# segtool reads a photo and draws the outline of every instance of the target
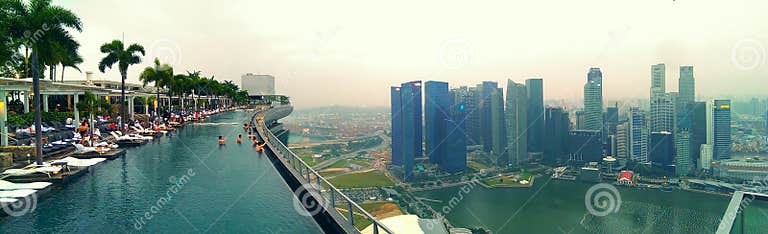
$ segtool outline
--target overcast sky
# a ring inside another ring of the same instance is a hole
[[[505,86],[507,78],[520,82],[529,77],[544,78],[546,99],[580,99],[588,68],[596,65],[603,70],[605,98],[647,97],[649,93],[651,64],[663,62],[667,64],[667,86],[669,91],[677,91],[678,66],[694,64],[698,94],[707,96],[764,95],[768,92],[766,49],[768,45],[768,1],[760,0],[663,0],[472,1],[310,1],[192,0],[186,1],[134,0],[71,0],[54,2],[74,11],[83,21],[84,31],[75,35],[82,45],[80,51],[84,58],[83,71],[95,71],[98,77],[119,80],[117,69],[98,74],[97,63],[103,56],[98,49],[101,44],[125,36],[126,42],[143,44],[148,53],[142,64],[129,69],[129,82],[138,82],[138,73],[156,57],[174,66],[176,71],[199,70],[220,80],[232,80],[239,84],[242,73],[270,74],[276,76],[277,92],[292,96],[294,104],[300,107],[332,105],[388,106],[390,86],[414,79],[447,81],[453,86],[474,84],[484,80],[494,80]],[[68,69],[66,79],[82,79],[84,75]]]

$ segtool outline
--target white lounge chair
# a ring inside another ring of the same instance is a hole
[[[5,198],[25,198],[31,196],[37,192],[36,190],[28,189],[17,189],[19,190],[1,191],[0,192],[0,197]]]
[[[3,180],[0,180],[0,191],[5,190],[11,190],[28,189],[39,190],[47,188],[52,185],[52,183],[46,182],[42,182],[20,183],[15,183]]]
[[[72,157],[67,157],[62,159],[51,161],[51,163],[58,162],[66,162],[67,166],[82,167],[87,167],[95,165],[104,161],[107,158],[98,158],[84,159],[80,159]]]

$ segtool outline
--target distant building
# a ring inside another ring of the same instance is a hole
[[[711,164],[713,160],[713,149],[712,145],[709,144],[705,144],[700,146],[700,155],[701,157],[699,161],[699,168],[701,169],[708,170],[711,168]]]
[[[617,125],[616,142],[616,153],[615,157],[622,159],[630,159],[629,148],[629,127],[628,121]]]
[[[545,161],[553,162],[558,161],[565,161],[568,150],[567,141],[570,129],[570,123],[568,115],[562,108],[556,107],[548,107],[545,111],[545,132],[544,134],[545,138],[543,146]]]
[[[731,101],[729,100],[715,100],[713,113],[714,143],[713,147],[714,151],[714,160],[723,160],[731,158]]]
[[[630,108],[629,117],[629,130],[629,140],[628,138],[629,146],[629,154],[631,159],[637,162],[642,163],[649,163],[648,154],[648,132],[646,118],[645,113],[637,108]]]
[[[444,145],[445,145],[444,154],[444,158],[439,159],[439,167],[444,171],[453,173],[465,170],[467,166],[467,145],[466,122],[465,120],[468,112],[464,103],[458,101],[460,100],[452,100],[448,110],[447,109],[448,116],[444,121],[447,132],[446,133]]]
[[[402,105],[400,87],[393,86],[390,90],[391,98],[391,161],[392,165],[402,166],[404,165],[403,152],[403,132],[402,123],[403,125]]]
[[[599,68],[590,68],[588,75],[587,83],[584,86],[584,130],[594,130],[603,131],[603,105],[602,82],[602,74]]]
[[[716,163],[713,169],[713,174],[717,177],[721,179],[736,183],[741,183],[745,181],[753,181],[757,177],[760,183],[763,179],[768,177],[768,161],[757,159],[748,158],[744,160],[735,160],[737,159],[724,160]]]
[[[616,135],[616,128],[619,122],[619,110],[617,104],[613,107],[607,107],[604,120],[605,119],[606,126],[605,127],[607,130],[608,135]]]
[[[403,179],[408,180],[413,174],[414,163],[416,158],[422,157],[422,141],[423,137],[422,132],[422,109],[421,100],[422,92],[421,88],[422,84],[420,80],[404,83],[398,88],[394,87],[390,90],[394,95],[398,90],[401,98],[397,101],[393,96],[393,111],[399,110],[401,112],[392,112],[393,126],[393,145],[397,142],[402,143],[399,150],[401,152],[395,152],[395,147],[393,146],[393,166],[399,166],[403,172]],[[401,128],[400,133],[402,140],[396,140],[394,128]],[[399,104],[400,108],[395,108],[394,104]],[[399,123],[394,120],[399,119]]]
[[[665,84],[666,79],[665,78],[665,64],[660,63],[651,66],[651,99],[655,96],[660,95],[666,93]]]
[[[505,116],[507,140],[506,144],[507,154],[509,158],[509,164],[516,165],[522,160],[527,159],[528,146],[527,141],[528,137],[527,136],[527,106],[528,108],[527,99],[527,88],[522,84],[516,83],[511,80],[507,80],[506,112]]]
[[[691,111],[687,118],[691,121],[691,127],[690,131],[691,135],[691,152],[693,165],[699,165],[699,161],[701,158],[701,145],[707,144],[707,122],[706,118],[707,114],[706,102],[694,102],[691,107],[687,108]]]
[[[527,96],[527,106],[526,110],[527,114],[527,123],[528,129],[527,134],[528,152],[543,152],[544,130],[545,126],[544,111],[543,79],[538,78],[532,78],[525,81],[526,92]]]
[[[452,91],[455,103],[459,103],[463,104],[467,114],[465,121],[467,140],[467,145],[480,145],[481,142],[480,131],[479,114],[480,112],[478,108],[479,100],[479,95],[476,88],[474,87],[461,86],[461,87],[453,89]]]
[[[446,122],[450,117],[448,112],[451,104],[451,96],[448,89],[448,83],[437,81],[428,81],[424,83],[424,109],[425,117],[424,121],[426,154],[429,159],[430,163],[438,164],[441,157],[446,155],[446,147],[443,143],[450,129],[446,128]]]
[[[694,70],[694,66],[680,66],[679,89],[679,99],[684,103],[690,103],[695,101],[695,87]]]
[[[691,171],[691,165],[696,165],[693,162],[691,155],[691,145],[692,147],[691,139],[691,135],[689,131],[685,129],[680,129],[674,138],[675,146],[675,158],[674,162],[675,168],[675,174],[679,176],[683,176],[689,174]]]
[[[569,159],[576,161],[589,162],[598,162],[602,160],[603,156],[601,137],[601,131],[597,130],[572,130],[569,134],[568,142],[569,150]]]
[[[478,105],[480,129],[480,134],[483,146],[484,151],[489,153],[492,149],[492,121],[491,114],[492,110],[491,103],[492,97],[492,93],[496,91],[498,87],[497,82],[489,81],[485,81],[478,85],[478,89],[480,96]]]
[[[650,136],[651,136],[651,146],[649,152],[650,161],[651,161],[653,165],[658,166],[664,168],[669,168],[669,166],[673,164],[674,148],[674,141],[672,133],[664,131],[666,132],[652,132]]]
[[[275,95],[275,78],[270,75],[257,75],[250,73],[248,73],[241,76],[241,83],[242,89],[248,91],[249,96],[256,96]]]
[[[661,132],[663,131],[670,132],[674,131],[675,115],[675,95],[671,93],[664,93],[662,94],[655,94],[655,96],[651,97],[651,131],[656,132]]]
[[[491,127],[492,145],[491,156],[497,160],[497,165],[502,166],[507,166],[510,164],[507,152],[507,138],[505,124],[503,92],[501,88],[498,88],[491,93],[491,121],[492,119]]]

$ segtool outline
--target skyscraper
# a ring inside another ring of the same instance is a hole
[[[450,118],[449,113],[451,95],[448,90],[448,83],[437,81],[427,81],[424,85],[425,98],[424,107],[425,118],[424,122],[425,128],[425,144],[426,152],[430,162],[434,164],[438,164],[440,160],[446,153],[444,142],[449,130],[446,126],[446,120]]]
[[[705,102],[694,102],[688,109],[691,111],[687,118],[691,123],[690,136],[691,134],[691,152],[693,165],[698,165],[701,158],[701,145],[707,144],[707,125],[706,115],[707,110]]]
[[[391,157],[392,165],[403,166],[404,161],[402,148],[403,144],[403,126],[402,103],[401,98],[400,87],[393,86],[390,90],[391,92]]]
[[[616,127],[618,123],[619,119],[618,116],[619,116],[618,112],[619,112],[617,104],[615,104],[615,106],[606,108],[605,120],[606,124],[606,128],[609,135],[616,135]]]
[[[491,119],[492,123],[491,125],[492,145],[491,156],[496,159],[497,165],[502,166],[508,165],[509,161],[507,157],[506,146],[506,136],[503,92],[501,88],[497,88],[494,92],[491,93]]]
[[[545,111],[545,132],[544,134],[545,138],[543,146],[545,161],[549,162],[564,161],[566,155],[568,151],[567,141],[570,128],[570,123],[568,115],[562,108],[556,107],[547,107]]]
[[[492,128],[491,107],[492,93],[496,91],[499,85],[495,82],[489,81],[484,81],[478,87],[480,95],[479,100],[478,106],[480,113],[479,112],[480,134],[484,151],[489,153],[492,149]]]
[[[452,173],[462,171],[466,168],[467,162],[467,145],[466,122],[467,108],[461,99],[453,99],[449,108],[447,118],[444,120],[447,131],[443,145],[445,145],[445,149],[443,151],[445,156],[439,160],[439,167],[444,171]],[[454,93],[454,97],[460,96]]]
[[[423,137],[422,128],[422,106],[421,102],[422,90],[421,91],[422,81],[413,81],[401,84],[400,91],[402,110],[402,147],[402,168],[404,172],[404,180],[408,180],[409,177],[412,176],[415,158],[422,157],[422,141]]]
[[[544,114],[543,79],[538,78],[534,78],[525,80],[525,86],[527,89],[527,120],[528,132],[527,130],[528,151],[538,153],[543,152],[544,130],[545,121]]]
[[[675,116],[675,95],[672,93],[664,93],[660,94],[657,94],[651,98],[651,131],[656,132],[663,132],[661,131],[671,132],[674,130]]]
[[[480,128],[479,117],[480,111],[477,106],[478,102],[479,95],[476,88],[474,87],[461,86],[452,90],[455,104],[463,104],[466,115],[464,122],[467,138],[467,145],[478,145],[481,141],[479,132]]]
[[[616,142],[617,155],[615,157],[624,159],[628,159],[630,154],[629,153],[629,126],[628,122],[624,122],[617,125]]]
[[[603,123],[603,107],[602,84],[602,74],[599,68],[590,68],[587,79],[587,82],[584,86],[584,129],[589,130],[595,130],[602,131]]]
[[[568,140],[569,152],[569,159],[571,160],[585,162],[599,162],[603,159],[601,136],[600,137],[601,131],[597,130],[573,130],[569,132]]]
[[[630,108],[629,115],[629,135],[629,150],[630,158],[635,161],[641,163],[649,163],[648,154],[648,131],[646,123],[646,114],[637,108],[633,107],[634,108]]]
[[[686,129],[680,129],[677,133],[674,138],[675,146],[675,158],[674,162],[675,166],[675,174],[679,176],[683,176],[689,174],[691,170],[691,165],[695,165],[693,163],[691,154],[692,154],[691,148],[692,144],[691,140],[692,140],[690,132]]]
[[[671,164],[672,166],[674,159],[674,141],[673,136],[671,132],[652,132],[650,135],[651,142],[649,150],[649,159],[653,165],[661,167],[668,169]]]
[[[731,100],[715,100],[714,103],[713,117],[714,131],[713,160],[719,160],[730,159],[731,155],[731,128],[730,124],[731,120]]]
[[[527,159],[527,154],[528,150],[526,126],[527,126],[527,106],[528,108],[527,97],[528,97],[526,87],[522,84],[516,83],[510,79],[507,83],[506,110],[505,113],[507,141],[506,143],[507,153],[509,160],[509,164],[516,165],[523,160]]]
[[[694,70],[693,66],[680,66],[679,89],[679,98],[681,102],[686,103],[695,102],[695,87]]]
[[[665,84],[665,64],[661,63],[657,64],[651,66],[651,96],[652,98],[657,95],[666,93]]]

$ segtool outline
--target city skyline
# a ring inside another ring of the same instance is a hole
[[[746,1],[723,5],[715,2],[661,1],[629,3],[616,3],[599,1],[559,2],[562,8],[550,9],[551,3],[494,3],[476,6],[483,15],[466,12],[466,5],[441,3],[443,11],[433,13],[432,17],[419,17],[419,13],[430,9],[435,3],[379,6],[385,10],[370,10],[362,5],[335,2],[313,3],[304,9],[296,9],[289,3],[241,2],[237,8],[224,4],[192,2],[183,5],[161,2],[146,2],[152,6],[146,17],[133,17],[129,20],[103,20],[111,13],[97,9],[123,8],[123,12],[145,12],[140,1],[130,4],[115,1],[57,2],[80,13],[85,27],[83,33],[73,33],[81,42],[84,61],[81,67],[84,71],[95,71],[99,56],[98,46],[105,41],[121,38],[146,45],[148,54],[141,65],[129,69],[129,82],[138,82],[136,74],[155,57],[160,57],[180,71],[198,70],[222,80],[236,80],[245,73],[270,74],[276,78],[277,92],[291,96],[299,108],[333,104],[359,106],[387,106],[388,94],[374,91],[411,80],[441,80],[460,86],[487,80],[496,81],[504,88],[507,79],[523,82],[526,78],[539,77],[545,79],[544,100],[579,100],[582,93],[568,88],[581,83],[584,69],[599,66],[605,74],[605,100],[647,97],[647,92],[650,82],[647,77],[649,65],[664,62],[668,67],[667,90],[677,90],[678,66],[696,66],[698,95],[734,99],[733,95],[758,95],[766,92],[766,87],[746,85],[760,82],[767,68],[765,64],[767,39],[764,26],[752,22],[764,22],[766,16],[758,9],[765,9],[768,3]],[[403,11],[402,17],[394,19],[380,13],[388,10]],[[105,74],[96,73],[96,78],[118,79],[117,71],[109,71]],[[71,69],[66,72],[65,79],[83,79],[83,75]],[[299,13],[315,20],[311,23],[289,17]],[[641,12],[655,11],[659,16],[647,19]],[[542,19],[536,24],[525,23],[531,18]],[[332,93],[316,87],[336,87]],[[600,14],[583,14],[600,8]],[[190,15],[208,15],[202,20]],[[260,14],[253,14],[252,9],[260,9]],[[225,42],[213,46],[210,41]],[[223,58],[237,58],[222,63]]]

